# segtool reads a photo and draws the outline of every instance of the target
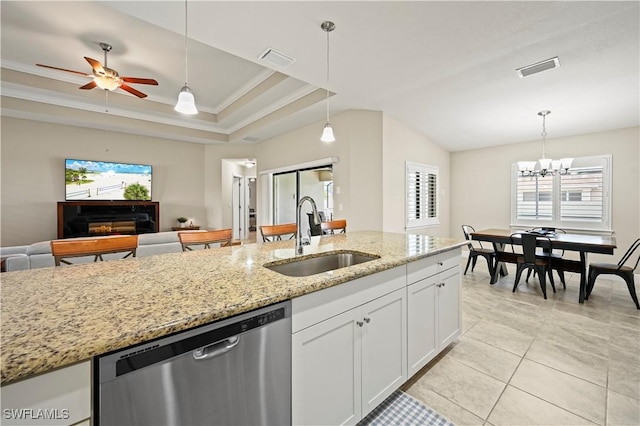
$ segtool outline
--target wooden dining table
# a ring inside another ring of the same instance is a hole
[[[551,268],[558,270],[580,273],[579,303],[584,303],[587,280],[587,253],[607,254],[612,255],[617,247],[615,237],[589,234],[580,234],[547,232],[545,236],[548,240],[541,241],[541,246],[548,245],[542,248],[579,252],[579,260],[560,258],[552,258]],[[492,243],[496,254],[496,266],[490,282],[495,285],[500,275],[507,275],[506,263],[517,263],[517,258],[520,254],[505,251],[506,245],[520,243],[520,238],[512,238],[513,234],[520,232],[508,229],[498,229],[493,228],[470,233],[472,240],[482,241]]]

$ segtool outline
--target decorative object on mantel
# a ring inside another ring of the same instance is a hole
[[[187,0],[185,0],[185,84],[182,88],[179,94],[178,101],[174,109],[178,112],[189,115],[193,115],[198,113],[195,103],[194,95],[188,86],[188,47],[187,25],[188,21],[187,6]]]
[[[546,130],[546,116],[552,112],[548,110],[544,110],[537,113],[543,118],[543,129],[541,134],[542,138],[542,157],[537,162],[533,161],[519,161],[518,165],[521,176],[544,176],[549,175],[553,176],[556,172],[561,175],[567,174],[574,158],[565,158],[558,160],[554,160],[546,158],[545,145],[547,133]]]
[[[180,227],[183,228],[187,226],[186,223],[188,220],[188,218],[184,217],[178,217],[177,220],[180,224]]]
[[[332,127],[329,121],[329,33],[335,29],[335,24],[330,21],[324,21],[321,25],[322,30],[326,32],[327,36],[326,63],[327,66],[326,71],[327,80],[326,95],[326,123],[324,127],[322,132],[321,141],[326,142],[331,142],[335,141]]]

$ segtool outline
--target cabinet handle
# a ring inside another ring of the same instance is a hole
[[[363,327],[364,323],[361,321],[356,321],[356,323],[359,327]]]
[[[369,323],[370,323],[371,319],[369,317],[365,317],[364,320],[364,322]]]
[[[437,263],[439,266],[443,266],[443,262],[438,261]]]
[[[443,282],[441,283],[440,283],[435,286],[440,287],[446,286],[445,285],[445,283]]]

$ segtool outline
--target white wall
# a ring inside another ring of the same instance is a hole
[[[461,224],[469,224],[477,229],[490,228],[509,228],[511,218],[510,209],[511,164],[519,160],[538,159],[541,154],[541,141],[532,142],[451,153],[451,236],[462,238]],[[613,258],[617,261],[632,242],[640,236],[640,192],[639,187],[640,175],[640,127],[574,136],[564,138],[546,139],[546,151],[550,158],[576,157],[605,154],[612,154],[612,223],[618,247]],[[594,256],[593,259],[610,262],[614,260],[609,256]]]
[[[300,128],[281,136],[257,144],[255,154],[258,165],[258,189],[261,203],[265,202],[264,190],[267,186],[261,181],[265,178],[259,174],[260,170],[270,170],[336,156],[341,160],[333,166],[335,219],[347,219],[349,231],[364,230],[382,230],[382,114],[379,112],[358,110],[345,112],[332,117],[331,121],[337,141],[327,144],[319,140],[324,122],[320,122]],[[265,223],[268,212],[259,211],[258,224]]]
[[[180,216],[191,217],[204,217],[204,145],[187,143],[127,134],[12,118],[1,117],[1,236],[0,245],[5,246],[26,244],[57,238],[57,202],[65,200],[64,159],[69,158],[148,164],[153,166],[152,199],[160,202],[160,230],[168,230],[177,225],[176,218]]]
[[[450,153],[388,115],[386,113],[383,118],[383,170],[381,183],[383,188],[383,231],[405,233],[406,218],[405,204],[406,200],[406,161],[439,167],[440,189],[440,203],[439,207],[440,225],[411,231],[411,232],[443,237],[448,237],[450,230]]]

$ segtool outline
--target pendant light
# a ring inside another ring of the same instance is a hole
[[[185,0],[185,84],[180,91],[177,103],[174,109],[180,113],[192,115],[198,113],[195,103],[194,95],[188,86],[188,52],[187,45],[188,41],[187,24],[188,20],[187,7],[187,0]]]
[[[558,160],[553,160],[546,157],[545,145],[547,133],[546,130],[546,117],[552,112],[548,110],[544,110],[537,113],[543,120],[541,137],[542,135],[542,157],[537,162],[533,161],[522,161],[518,162],[519,169],[522,176],[540,176],[545,177],[547,174],[552,176],[556,173],[562,175],[567,174],[573,162],[573,158],[565,158]]]
[[[324,142],[331,142],[335,141],[332,127],[329,121],[329,54],[329,33],[335,29],[335,24],[330,21],[324,21],[321,25],[322,30],[326,32],[327,36],[326,61],[326,77],[327,81],[326,96],[326,123],[323,129],[322,135],[320,140]]]

